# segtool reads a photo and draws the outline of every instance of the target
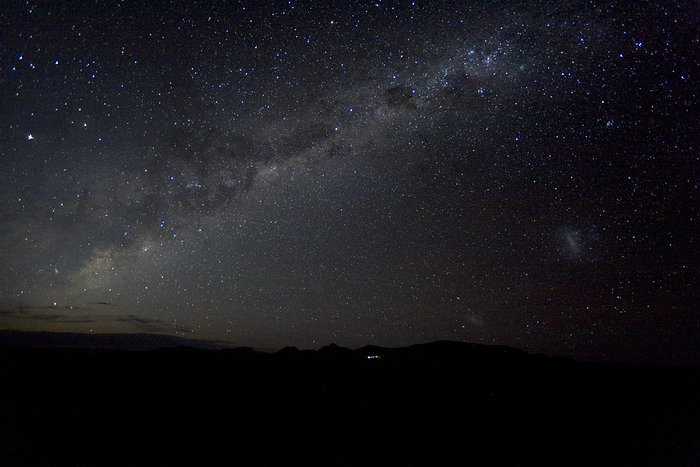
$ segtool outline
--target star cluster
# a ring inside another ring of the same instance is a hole
[[[265,348],[293,345],[312,348],[326,343],[400,345],[439,339],[494,343],[580,356],[689,353],[698,334],[698,143],[698,91],[700,44],[695,2],[452,2],[444,1],[240,2],[178,0],[167,2],[20,2],[3,9],[0,58],[0,151],[4,161],[0,177],[0,326],[10,329],[92,332],[160,332]]]

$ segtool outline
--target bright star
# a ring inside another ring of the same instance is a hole
[[[28,134],[27,136],[27,140],[34,140],[34,138],[32,134]]]

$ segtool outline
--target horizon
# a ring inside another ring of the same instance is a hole
[[[697,352],[682,353],[664,352],[653,352],[629,354],[607,354],[603,352],[577,353],[560,353],[552,352],[547,349],[530,349],[504,345],[451,340],[440,340],[417,342],[401,345],[384,345],[373,343],[355,346],[334,342],[321,343],[314,347],[300,347],[293,345],[288,345],[273,347],[258,347],[231,342],[204,340],[185,336],[144,332],[132,333],[116,333],[100,332],[86,333],[39,331],[20,331],[0,329],[0,351],[3,347],[16,348],[30,348],[46,350],[113,351],[142,352],[183,348],[204,351],[251,349],[258,353],[274,354],[290,348],[302,351],[317,351],[332,347],[357,351],[369,347],[387,350],[397,350],[434,344],[446,343],[489,348],[508,348],[531,355],[540,355],[552,358],[564,358],[582,362],[613,364],[662,365],[700,367],[700,359]]]

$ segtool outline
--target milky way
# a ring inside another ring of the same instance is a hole
[[[692,352],[698,334],[698,128],[699,30],[695,2],[334,2],[124,2],[82,6],[33,1],[3,7],[0,60],[0,151],[4,160],[0,178],[0,328],[85,332],[159,332],[258,347],[382,344],[399,346],[439,338],[501,344],[576,356],[674,356]]]

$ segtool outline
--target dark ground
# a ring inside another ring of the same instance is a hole
[[[0,466],[198,465],[531,465],[700,466],[700,369],[685,367],[597,364],[527,354],[514,349],[448,342],[440,342],[397,349],[369,347],[353,351],[333,346],[312,352],[288,348],[271,355],[248,349],[221,350],[181,349],[137,352],[0,347]]]

